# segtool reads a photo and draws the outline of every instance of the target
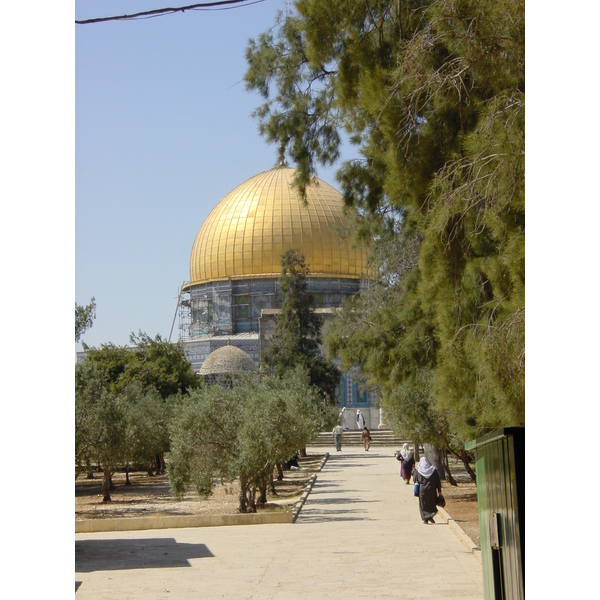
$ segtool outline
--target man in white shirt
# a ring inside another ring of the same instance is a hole
[[[335,441],[336,451],[341,451],[341,446],[343,433],[343,429],[341,425],[337,424],[333,429],[332,433]]]

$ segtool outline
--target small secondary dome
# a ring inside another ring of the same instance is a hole
[[[237,187],[223,198],[210,213],[198,232],[193,245],[190,262],[190,285],[223,279],[237,279],[263,277],[279,277],[281,272],[280,256],[291,247],[303,253],[312,277],[360,278],[366,269],[366,253],[360,249],[351,247],[350,241],[339,234],[348,225],[343,214],[344,204],[342,195],[329,184],[317,179],[307,187],[305,203],[293,184],[295,169],[283,165],[256,175]]]
[[[231,345],[227,345],[217,349],[210,353],[202,365],[199,372],[202,376],[215,375],[234,375],[246,372],[253,372],[258,370],[257,367],[251,357],[241,349]]]

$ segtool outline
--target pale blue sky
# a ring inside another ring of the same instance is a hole
[[[104,343],[127,344],[131,331],[168,337],[176,310],[178,289],[189,277],[189,258],[195,235],[210,210],[226,193],[252,176],[277,164],[277,149],[260,138],[252,112],[260,103],[259,95],[247,92],[242,79],[246,70],[245,51],[248,40],[273,26],[276,10],[285,8],[285,0],[266,0],[260,3],[227,10],[195,11],[142,20],[80,25],[75,26],[76,98],[75,301],[86,305],[93,295],[97,302],[97,317],[92,328],[82,336],[86,344],[96,347]],[[162,6],[181,6],[187,3],[166,4],[160,1],[116,2],[76,1],[76,19],[125,14]],[[336,187],[333,169],[318,171],[321,177]]]

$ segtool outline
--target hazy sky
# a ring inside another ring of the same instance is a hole
[[[95,296],[98,316],[82,341],[93,347],[104,343],[127,344],[131,331],[169,337],[181,284],[189,279],[189,258],[196,233],[215,204],[232,189],[254,175],[275,166],[278,148],[263,141],[251,113],[261,103],[258,94],[247,92],[242,79],[246,70],[245,51],[249,39],[272,27],[277,9],[285,9],[285,0],[265,0],[259,3],[226,10],[195,11],[141,20],[79,25],[75,26],[75,159],[75,301],[85,306]],[[164,6],[182,6],[193,2],[168,3],[149,1],[128,2],[76,1],[76,20],[129,13]],[[322,170],[318,175],[336,187],[333,170]],[[177,339],[177,323],[171,339]]]

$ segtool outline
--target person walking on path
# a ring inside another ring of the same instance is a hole
[[[368,451],[370,446],[371,437],[369,429],[365,425],[364,427],[361,436],[361,440],[363,441],[365,449],[365,451]]]
[[[333,429],[332,433],[335,441],[336,451],[341,451],[342,440],[343,434],[343,429],[341,425],[337,424]]]
[[[366,424],[364,416],[359,409],[356,414],[356,419],[357,429],[362,431]]]
[[[437,500],[438,494],[441,494],[441,482],[438,474],[435,468],[429,462],[426,457],[422,457],[414,472],[414,481],[418,486],[419,507],[421,518],[424,524],[431,523],[435,523],[433,518],[437,513]]]
[[[413,450],[410,450],[407,443],[405,443],[402,449],[396,456],[397,460],[401,462],[400,474],[405,483],[409,485],[412,474],[415,462]]]
[[[348,427],[347,420],[346,411],[346,407],[342,407],[338,417],[338,421],[342,420],[341,421],[342,429],[345,431],[349,429]]]

